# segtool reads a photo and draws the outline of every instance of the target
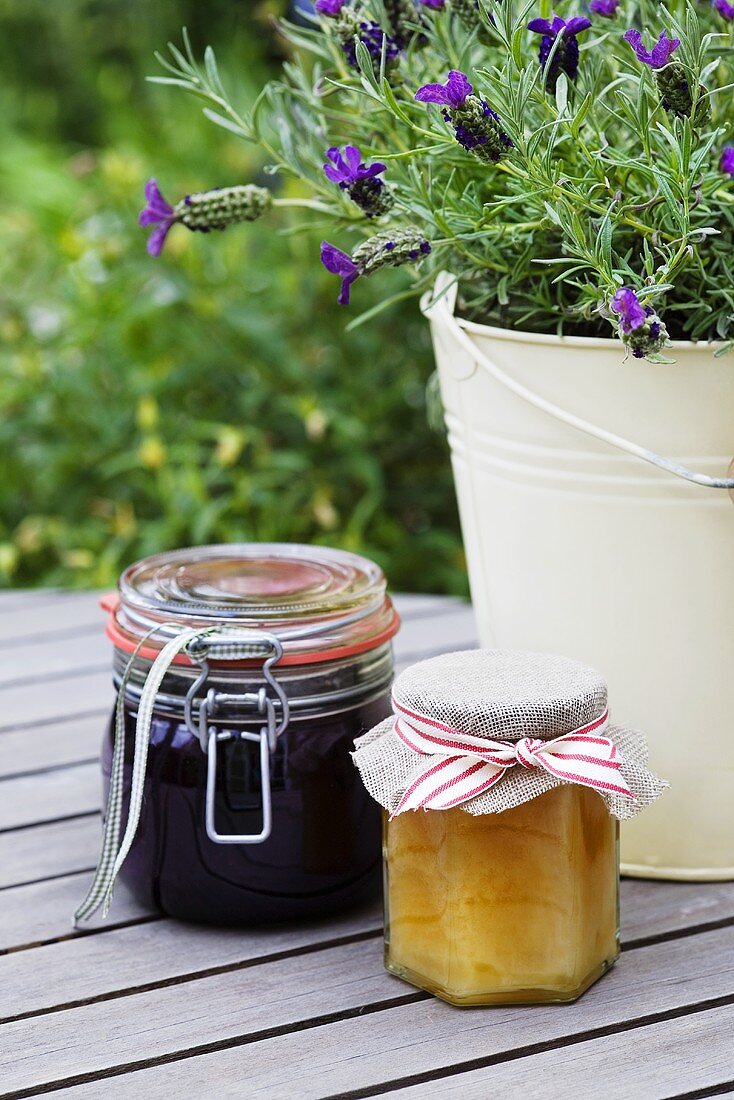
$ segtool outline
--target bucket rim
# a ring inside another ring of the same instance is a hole
[[[618,341],[611,337],[560,336],[553,333],[536,333],[524,330],[507,329],[470,321],[457,317],[457,319],[466,332],[478,335],[486,335],[494,339],[513,342],[534,343],[550,345],[571,345],[581,347],[595,347],[609,349],[618,348]],[[723,341],[672,340],[667,346],[672,349],[698,351],[716,350],[724,345]]]
[[[560,336],[555,333],[537,333],[521,329],[510,329],[467,320],[455,315],[451,295],[446,295],[446,285],[450,280],[458,287],[458,282],[449,272],[440,272],[434,285],[434,302],[430,306],[422,304],[422,310],[430,322],[440,319],[442,311],[447,310],[468,334],[486,337],[501,341],[559,346],[592,347],[610,350],[619,348],[619,341],[612,337]],[[673,340],[666,346],[681,351],[715,351],[725,345],[724,341]],[[435,306],[444,307],[435,313]]]

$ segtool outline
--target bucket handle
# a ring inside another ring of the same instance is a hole
[[[457,294],[457,279],[446,272],[438,274],[434,290],[425,294],[421,300],[421,310],[427,318],[444,322],[460,345],[500,384],[528,403],[558,420],[605,443],[654,465],[684,480],[709,488],[734,490],[734,478],[713,477],[692,470],[616,434],[595,425],[552,403],[508,375],[480,351],[464,330],[461,320],[454,313]]]

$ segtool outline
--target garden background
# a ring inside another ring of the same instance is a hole
[[[285,540],[329,543],[365,553],[382,564],[394,589],[465,593],[466,582],[446,443],[426,396],[432,365],[427,328],[413,299],[346,334],[350,317],[335,304],[334,280],[320,268],[318,228],[303,233],[272,219],[209,236],[174,231],[158,261],[149,258],[137,219],[146,178],[155,175],[169,200],[217,185],[264,180],[257,152],[206,121],[196,103],[176,90],[146,83],[145,76],[161,71],[152,55],[187,24],[196,49],[213,44],[226,85],[229,72],[250,87],[250,100],[283,57],[271,17],[284,9],[276,0],[155,0],[0,0],[0,434],[0,585],[110,586],[123,566],[143,555],[196,542]],[[360,286],[361,310],[401,287],[404,274],[394,270],[377,284]]]

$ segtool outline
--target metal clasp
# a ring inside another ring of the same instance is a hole
[[[275,635],[263,634],[260,639],[271,646],[273,651],[263,664],[263,676],[273,691],[275,698],[269,694],[265,685],[256,692],[236,694],[220,693],[211,688],[199,706],[196,725],[194,722],[193,707],[195,696],[205,684],[209,674],[208,662],[203,656],[200,660],[201,673],[188,691],[185,703],[185,719],[187,727],[199,740],[202,750],[207,756],[207,774],[205,808],[206,829],[209,839],[218,844],[249,844],[262,843],[270,836],[272,825],[270,774],[270,753],[276,750],[278,737],[286,730],[289,719],[289,706],[286,694],[271,670],[283,654],[282,645]],[[263,824],[258,834],[222,834],[217,831],[215,820],[217,762],[217,743],[230,740],[242,740],[260,744],[261,795]],[[266,719],[258,733],[241,730],[221,730],[210,721],[226,705],[253,708]],[[276,701],[280,708],[280,719],[276,711]]]
[[[264,842],[270,835],[272,827],[270,774],[270,742],[275,731],[275,713],[272,700],[268,699],[268,723],[257,733],[242,731],[221,731],[208,723],[208,700],[200,706],[200,740],[206,738],[207,772],[205,811],[206,830],[209,839],[218,844],[252,844]],[[249,741],[260,744],[261,799],[263,823],[259,834],[222,834],[217,831],[215,820],[217,757],[217,747],[219,742],[233,739]]]

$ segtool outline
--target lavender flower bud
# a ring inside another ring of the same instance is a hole
[[[328,271],[339,276],[341,280],[341,288],[337,303],[344,306],[349,305],[351,286],[358,278],[369,275],[385,266],[398,266],[419,260],[431,252],[431,245],[415,227],[383,232],[370,238],[357,247],[352,256],[327,242],[321,242],[321,262]]]
[[[187,196],[174,207],[165,200],[154,178],[147,181],[145,188],[146,205],[139,214],[139,224],[144,227],[154,227],[148,239],[147,248],[150,255],[157,257],[161,252],[167,236],[173,225],[179,222],[191,230],[205,232],[215,229],[223,229],[238,222],[255,220],[268,209],[272,201],[270,193],[265,189],[250,184],[214,190]]]
[[[532,19],[528,24],[528,29],[541,36],[539,51],[539,63],[545,75],[546,90],[555,95],[557,82],[562,71],[571,81],[575,80],[578,74],[579,58],[579,48],[576,36],[592,26],[590,19],[578,16],[566,21],[554,14],[552,22],[541,18]],[[549,65],[549,58],[558,38],[559,41]]]
[[[452,10],[468,28],[472,28],[480,23],[480,14],[478,0],[450,0]]]
[[[324,171],[328,179],[347,192],[352,200],[369,217],[379,217],[386,213],[393,205],[394,199],[390,190],[379,177],[386,169],[386,165],[382,163],[365,164],[362,159],[362,154],[358,146],[346,145],[343,151],[336,147],[328,149],[326,155],[329,163],[324,165]]]
[[[255,221],[271,206],[272,198],[268,190],[249,184],[218,189],[186,196],[174,209],[175,219],[193,231],[208,232],[212,230],[222,230],[233,224],[245,221]]]
[[[345,4],[346,0],[315,0],[314,8],[317,13],[331,18],[335,18],[339,16]]]
[[[361,274],[367,276],[384,266],[399,266],[416,261],[431,252],[431,245],[417,228],[408,227],[403,229],[388,230],[371,237],[356,248],[352,255],[352,260],[358,267]]]
[[[642,306],[636,294],[631,288],[622,287],[615,294],[610,304],[612,312],[618,315],[617,334],[624,345],[630,350],[635,358],[645,358],[658,353],[666,346],[669,340],[669,335],[665,325],[652,306]]]
[[[425,40],[425,36],[421,36],[418,29],[421,19],[420,14],[413,0],[383,0],[383,5],[388,18],[392,34],[402,49],[416,38]]]
[[[669,343],[669,334],[664,323],[650,306],[645,309],[647,316],[644,324],[628,333],[619,332],[620,338],[625,346],[629,348],[635,358],[646,358],[661,351]]]
[[[706,90],[701,84],[695,111],[693,113],[693,98],[685,70],[681,64],[670,58],[680,44],[680,39],[669,38],[663,30],[650,52],[644,47],[641,32],[633,28],[627,31],[623,37],[633,49],[639,61],[653,69],[664,109],[681,117],[690,117],[694,126],[701,126],[706,122],[710,114],[710,105],[706,95]]]
[[[361,209],[367,217],[373,218],[382,216],[390,210],[394,203],[394,198],[392,193],[382,180],[374,177],[359,179],[347,189],[350,197]]]
[[[662,104],[665,110],[679,117],[690,117],[693,125],[698,127],[703,126],[710,116],[710,104],[703,86],[699,85],[699,97],[693,113],[693,98],[684,67],[675,61],[663,68],[655,70],[655,77],[661,96]]]
[[[456,109],[447,109],[444,113],[444,118],[454,126],[456,139],[465,149],[484,161],[496,162],[514,145],[502,127],[498,116],[484,99],[472,94],[467,97],[463,106]]]
[[[386,64],[388,68],[395,67],[399,61],[402,49],[402,41],[386,32],[379,24],[373,21],[361,20],[349,9],[344,9],[336,25],[336,32],[348,63],[353,69],[358,69],[355,42],[355,37],[363,44],[371,56],[376,67],[380,65],[384,43]]]
[[[446,84],[432,83],[420,87],[414,98],[421,102],[437,103],[443,106],[442,114],[445,120],[454,126],[456,140],[466,149],[485,161],[497,162],[506,151],[513,147],[513,143],[502,127],[498,116],[485,100],[473,94],[473,87],[466,74],[458,70],[450,70]]]

